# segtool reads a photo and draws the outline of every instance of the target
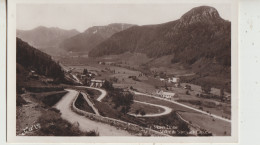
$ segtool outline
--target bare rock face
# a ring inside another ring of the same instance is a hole
[[[175,29],[181,28],[186,26],[198,23],[202,23],[213,24],[225,21],[220,16],[218,12],[215,8],[207,6],[199,6],[201,7],[196,7],[192,9],[186,13],[180,18],[178,23],[175,25]]]

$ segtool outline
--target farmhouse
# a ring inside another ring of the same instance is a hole
[[[98,80],[92,79],[91,82],[90,87],[95,87],[99,88],[103,86],[101,85],[103,85],[105,81],[103,80]]]
[[[189,85],[185,85],[184,89],[191,90],[191,86]]]
[[[165,79],[164,78],[160,78],[160,81],[165,81]]]
[[[179,96],[175,93],[169,92],[165,92],[162,90],[157,90],[156,94],[159,96],[159,97],[168,99],[173,100],[175,96],[176,97]]]
[[[34,70],[31,70],[29,73],[29,77],[34,79],[38,79],[39,77]]]
[[[44,82],[49,83],[53,83],[54,81],[54,79],[50,78],[48,78],[44,80]]]
[[[168,78],[168,82],[171,83],[180,83],[180,78],[174,77],[170,78]]]
[[[98,64],[103,65],[106,63],[104,62],[99,61]]]
[[[115,62],[105,62],[106,65],[115,65]]]

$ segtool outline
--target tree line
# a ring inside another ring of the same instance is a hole
[[[52,60],[51,56],[34,48],[27,43],[18,38],[16,40],[16,62],[20,64],[27,69],[36,71],[38,74],[53,78],[54,79],[57,81],[63,81],[64,79],[64,73],[61,68],[59,64]]]
[[[107,81],[105,81],[102,87],[103,88],[108,91],[108,94],[114,104],[114,109],[118,109],[119,108],[122,113],[126,114],[130,111],[131,107],[131,106],[133,103],[133,94],[132,94],[129,92],[125,92],[121,89],[117,88],[114,88],[111,82]]]

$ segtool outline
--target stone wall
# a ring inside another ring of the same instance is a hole
[[[98,121],[103,123],[110,124],[112,126],[116,126],[114,127],[120,128],[134,134],[137,134],[145,136],[169,136],[167,135],[162,133],[151,129],[149,128],[145,128],[138,125],[134,124],[111,118],[100,116],[92,113],[86,112],[77,108],[76,109],[75,103],[77,98],[79,94],[79,92],[74,100],[71,106],[72,110],[77,113],[86,117],[92,120]]]

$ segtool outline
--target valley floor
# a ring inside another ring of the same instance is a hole
[[[211,99],[207,99],[196,97],[196,94],[201,93],[200,86],[190,84],[192,87],[193,91],[190,91],[190,95],[186,95],[186,91],[182,85],[186,85],[182,83],[180,88],[176,88],[172,87],[171,91],[178,93],[180,95],[176,99],[177,102],[188,106],[192,108],[198,109],[203,105],[203,112],[207,112],[209,114],[215,114],[216,116],[220,116],[220,119],[211,116],[215,115],[209,115],[195,111],[188,110],[184,108],[177,105],[170,104],[162,100],[156,100],[152,101],[150,98],[142,99],[137,98],[136,97],[137,101],[141,101],[158,105],[166,106],[176,111],[177,110],[182,117],[189,122],[194,125],[213,133],[213,135],[222,136],[227,136],[231,135],[231,125],[229,118],[231,117],[230,104],[226,103],[223,103],[218,100]],[[123,88],[123,89],[131,87],[135,89],[139,92],[150,94],[154,94],[156,89],[166,85],[159,80],[150,76],[143,75],[141,72],[133,68],[128,68],[124,66],[120,66],[107,64],[98,64],[98,62],[93,61],[85,65],[66,65],[67,68],[73,68],[75,69],[71,72],[75,74],[82,73],[83,69],[86,69],[90,72],[96,74],[97,79],[102,79],[108,80],[113,82],[113,86],[117,88]],[[202,104],[198,106],[194,105],[194,102],[202,102]],[[218,93],[220,90],[213,88],[213,93]],[[153,109],[151,111],[160,113],[163,111]],[[136,81],[128,76],[137,76]],[[135,105],[136,108],[141,105]],[[135,109],[132,109],[133,114]],[[229,121],[223,121],[228,119]]]

